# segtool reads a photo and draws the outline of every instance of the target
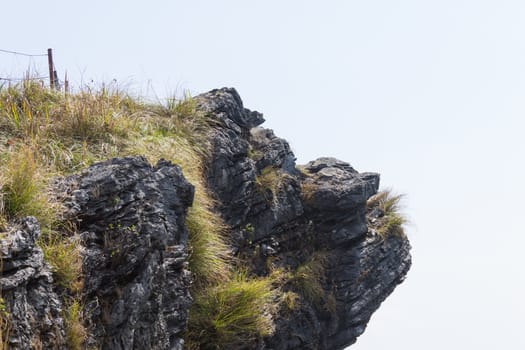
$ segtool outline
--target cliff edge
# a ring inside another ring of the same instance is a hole
[[[94,136],[83,139],[84,144],[115,144],[114,158],[102,161],[94,157],[84,167],[75,165],[47,182],[50,196],[60,207],[51,223],[40,223],[39,215],[17,210],[6,211],[5,231],[0,240],[1,277],[1,343],[9,349],[185,349],[344,349],[363,333],[372,314],[405,277],[411,265],[410,246],[402,227],[404,220],[397,207],[399,197],[379,191],[379,174],[360,173],[346,162],[332,158],[319,158],[299,167],[287,142],[261,126],[264,121],[262,114],[246,109],[235,89],[222,88],[197,96],[181,108],[151,118],[147,106],[135,107],[129,118],[136,122],[128,135],[115,133],[117,141],[100,140]],[[78,273],[69,279],[64,278],[52,248],[58,242],[72,248],[68,256],[77,256]],[[7,208],[13,188],[5,180],[4,197]],[[130,106],[118,106],[128,112]],[[52,130],[62,130],[57,123]]]

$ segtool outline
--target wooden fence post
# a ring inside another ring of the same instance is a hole
[[[53,60],[52,53],[52,49],[50,48],[48,48],[48,56],[49,74],[50,84],[50,88],[53,89],[55,88],[55,76]]]
[[[65,73],[64,82],[64,91],[67,95],[69,92],[69,83],[67,74],[67,70]]]

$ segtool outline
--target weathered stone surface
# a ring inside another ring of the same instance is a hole
[[[263,123],[264,121],[262,114],[255,111],[251,111],[243,107],[242,101],[236,90],[232,88],[222,88],[213,90],[198,96],[197,99],[197,103],[198,109],[206,113],[212,113],[214,118],[221,121],[229,128],[240,132],[242,130],[248,130]]]
[[[270,273],[269,265],[292,271],[316,254],[326,255],[325,274],[321,280],[324,293],[323,300],[313,302],[301,297],[299,309],[277,316],[275,333],[257,347],[263,349],[342,349],[353,343],[364,330],[372,314],[382,302],[404,278],[410,266],[409,242],[405,237],[390,236],[385,239],[368,232],[366,200],[377,192],[379,185],[379,175],[374,173],[359,173],[347,163],[333,158],[321,158],[309,163],[299,171],[295,165],[295,158],[287,142],[275,136],[271,130],[253,127],[259,123],[240,122],[240,112],[249,115],[234,90],[225,89],[198,97],[199,103],[205,106],[210,118],[217,121],[212,134],[213,152],[208,168],[208,184],[220,201],[220,212],[230,226],[235,252],[245,260],[255,273],[262,275]],[[275,171],[277,180],[272,189],[259,188],[258,180],[269,166]],[[256,347],[253,343],[247,349]]]
[[[62,304],[53,288],[50,268],[43,260],[42,250],[36,246],[36,242],[40,235],[40,228],[35,218],[28,217],[11,227],[4,237],[0,241],[0,259],[1,263],[0,288],[6,314],[2,316],[4,324],[2,328],[4,341],[7,337],[7,343],[10,349],[19,349],[23,350],[32,348],[53,349],[63,349],[65,345],[64,323],[61,316]]]
[[[340,349],[354,342],[357,337],[363,333],[371,316],[379,307],[382,301],[394,290],[397,285],[403,281],[411,265],[411,260],[409,252],[410,248],[408,240],[395,236],[387,236],[384,240],[381,236],[368,234],[347,248],[337,248],[333,255],[335,257],[329,272],[335,287],[335,296],[339,310],[339,327],[331,336],[326,339],[326,349]]]
[[[243,349],[275,350],[308,349],[343,349],[354,342],[364,330],[373,312],[405,277],[411,265],[409,241],[402,235],[379,235],[366,224],[378,213],[367,213],[366,201],[379,190],[379,175],[375,173],[359,173],[349,164],[333,158],[321,158],[297,168],[294,154],[286,141],[278,137],[270,130],[258,127],[264,120],[261,114],[245,109],[235,89],[218,89],[196,97],[197,108],[208,116],[211,127],[209,139],[212,149],[206,167],[207,186],[218,201],[217,209],[230,227],[230,242],[234,254],[250,272],[263,276],[277,269],[292,273],[315,257],[323,261],[322,275],[318,279],[322,295],[316,299],[305,295],[293,284],[284,284],[283,289],[298,294],[297,307],[292,309],[278,308],[275,320],[275,333],[253,344],[244,344]],[[183,349],[183,334],[192,300],[189,291],[191,280],[187,266],[188,250],[188,234],[184,224],[186,211],[193,201],[193,186],[185,180],[179,167],[163,160],[152,166],[142,157],[129,157],[98,163],[73,176],[57,180],[54,187],[67,208],[66,218],[77,223],[82,242],[84,284],[82,293],[84,321],[88,329],[87,347],[106,349]],[[42,252],[35,244],[40,232],[35,218],[25,218],[0,239],[1,270],[0,283],[3,300],[10,317],[9,343],[13,349],[65,349],[65,328],[61,316],[62,306],[48,266],[43,262]]]
[[[67,191],[70,195],[68,204],[70,218],[77,219],[85,250],[83,266],[84,284],[85,315],[90,335],[89,344],[105,349],[183,349],[182,334],[186,326],[188,309],[191,303],[189,292],[190,276],[187,266],[187,233],[184,223],[186,208],[191,205],[193,198],[193,188],[184,178],[179,167],[161,160],[154,168],[140,157],[111,160],[93,165],[78,175],[65,180]]]

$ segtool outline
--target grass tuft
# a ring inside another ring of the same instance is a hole
[[[401,205],[400,205],[403,195],[399,195],[393,194],[389,189],[378,193],[370,198],[367,202],[368,213],[374,215],[369,215],[369,226],[373,228],[381,237],[385,238],[390,235],[405,237],[404,227],[408,221],[405,216],[401,212]]]
[[[82,305],[80,301],[76,300],[72,300],[70,304],[67,308],[64,313],[64,317],[66,329],[66,337],[68,349],[73,350],[80,350],[84,348],[83,345],[87,337],[87,332],[83,322],[82,309]]]
[[[286,291],[288,292],[283,292],[280,297],[280,299],[281,303],[285,306],[288,311],[294,311],[298,309],[300,305],[299,304],[299,295],[296,293],[292,291]]]
[[[190,310],[187,340],[191,347],[203,350],[212,349],[240,349],[253,342],[260,337],[270,335],[273,331],[272,311],[275,295],[275,291],[270,278],[249,278],[245,272],[238,272],[229,280],[214,287],[200,290],[194,298],[194,305]]]
[[[2,185],[2,205],[3,215],[9,219],[13,219],[28,216],[35,216],[42,225],[49,225],[55,220],[56,212],[56,206],[47,198],[45,185],[40,166],[35,158],[34,151],[31,147],[23,145],[16,151],[11,153],[9,158],[3,168]]]
[[[321,283],[324,277],[325,269],[328,260],[328,256],[326,252],[316,252],[305,262],[298,266],[296,270],[292,272],[289,282],[295,290],[296,290],[307,300],[317,305],[320,305],[325,295],[325,292]]]
[[[256,177],[256,181],[255,182],[258,189],[268,201],[272,201],[275,203],[278,199],[278,195],[283,183],[283,175],[279,169],[273,166],[268,166],[261,170],[260,175]]]
[[[80,252],[80,244],[72,240],[65,239],[55,232],[45,233],[40,240],[40,245],[44,253],[44,259],[51,265],[54,277],[55,283],[60,286],[68,289],[71,293],[76,294],[80,292],[82,288],[82,258]]]
[[[188,211],[186,221],[186,225],[189,231],[190,248],[191,252],[189,260],[189,267],[195,277],[195,283],[200,286],[216,284],[224,280],[230,274],[229,255],[229,249],[223,236],[226,227],[221,218],[208,207],[209,203],[201,191],[195,198],[194,204]]]
[[[318,190],[318,185],[311,181],[308,182],[304,181],[301,184],[301,194],[303,198],[303,200],[307,203],[312,203],[315,194]]]

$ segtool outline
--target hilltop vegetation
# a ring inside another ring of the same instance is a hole
[[[77,224],[64,218],[64,206],[50,188],[56,179],[76,173],[95,163],[116,157],[142,155],[152,164],[166,159],[181,167],[185,177],[196,189],[193,204],[188,210],[185,223],[189,233],[189,254],[188,267],[192,274],[193,282],[190,291],[193,298],[185,339],[187,349],[229,349],[238,348],[274,333],[276,315],[297,312],[300,303],[313,304],[321,312],[335,313],[337,305],[334,293],[327,289],[326,270],[329,264],[329,253],[306,251],[295,264],[273,264],[270,258],[265,259],[265,269],[254,268],[240,259],[247,254],[255,261],[261,257],[260,248],[251,240],[234,256],[229,233],[230,227],[218,213],[218,204],[207,183],[206,172],[212,149],[210,134],[214,124],[190,97],[181,100],[169,99],[166,104],[153,104],[130,96],[117,88],[86,89],[74,94],[66,94],[48,89],[35,82],[25,81],[17,86],[0,86],[0,230],[5,233],[13,223],[27,216],[35,216],[40,224],[42,233],[38,243],[53,271],[54,282],[65,306],[64,316],[68,347],[72,349],[84,349],[88,331],[83,320],[83,293],[82,251]],[[253,181],[256,195],[263,198],[268,210],[273,210],[296,178],[271,164],[264,167]],[[392,199],[385,194],[374,197],[369,203],[370,208],[379,207],[382,211],[381,218],[373,222],[382,239],[387,239],[390,233],[402,237],[404,220],[398,212],[398,197]],[[2,302],[0,330],[0,341],[6,342],[9,335],[9,313]],[[254,230],[263,230],[248,223],[240,230],[244,234],[254,236]],[[258,160],[264,161],[262,151],[256,150]],[[317,188],[310,183],[312,194]],[[301,177],[309,177],[308,172],[303,172]]]
[[[194,102],[190,97],[183,100],[170,99],[166,105],[151,104],[135,99],[116,89],[102,88],[97,91],[82,91],[76,94],[65,94],[50,90],[29,80],[20,85],[0,87],[0,165],[2,196],[0,204],[2,225],[5,230],[8,221],[27,216],[35,216],[42,226],[43,233],[40,243],[47,260],[53,268],[56,283],[65,289],[64,298],[70,306],[67,321],[69,328],[68,337],[71,348],[80,348],[85,331],[81,326],[80,311],[82,282],[80,246],[76,241],[74,224],[61,221],[61,204],[50,195],[47,186],[52,178],[74,173],[98,161],[130,155],[144,155],[153,165],[160,159],[168,159],[184,168],[184,175],[196,188],[194,203],[188,212],[187,221],[191,244],[190,269],[194,273],[196,301],[192,319],[212,317],[209,302],[218,292],[233,305],[239,297],[238,290],[248,298],[241,310],[234,310],[240,319],[221,319],[210,325],[201,325],[199,320],[190,321],[190,325],[216,327],[216,337],[225,342],[232,342],[232,337],[244,334],[250,336],[270,332],[269,323],[259,312],[270,300],[271,290],[266,282],[246,277],[239,279],[232,263],[224,236],[225,225],[213,209],[214,203],[205,186],[202,167],[209,150],[206,121],[202,114],[196,111]],[[202,330],[189,328],[189,336],[194,336],[197,343]],[[206,314],[198,315],[202,305],[207,305]],[[244,328],[236,330],[235,322],[242,323]]]

